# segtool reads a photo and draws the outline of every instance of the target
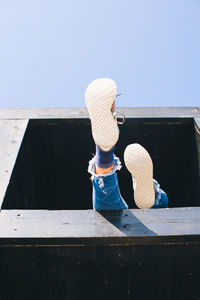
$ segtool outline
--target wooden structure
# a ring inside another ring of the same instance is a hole
[[[126,123],[119,128],[121,132],[116,154],[121,158],[123,165],[123,151],[129,143],[137,142],[143,145],[150,153],[154,163],[154,176],[169,195],[169,209],[139,210],[134,205],[131,178],[124,166],[119,173],[120,191],[131,208],[127,210],[100,212],[92,210],[90,176],[87,172],[87,165],[94,148],[88,116],[86,109],[0,109],[0,202],[1,206],[0,219],[0,275],[1,281],[0,300],[28,300],[36,299],[61,300],[88,299],[103,300],[155,299],[200,299],[199,279],[200,275],[200,108],[192,108],[120,108],[126,117]]]

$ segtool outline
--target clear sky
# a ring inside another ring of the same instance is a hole
[[[107,77],[114,79],[122,96],[117,98],[118,106],[200,106],[200,0],[53,0],[0,0],[0,107],[84,107],[84,91],[88,84],[96,78]]]

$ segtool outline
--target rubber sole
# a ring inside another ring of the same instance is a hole
[[[126,147],[124,154],[124,158],[125,164],[132,176],[133,181],[134,197],[135,202],[138,208],[145,209],[149,208],[153,206],[155,201],[155,192],[153,182],[153,164],[151,158],[149,154],[144,147],[138,144],[131,144]]]
[[[91,121],[92,133],[95,143],[104,151],[108,151],[117,143],[119,136],[119,131],[118,127],[117,122],[114,118],[111,109],[112,105],[115,100],[117,92],[117,88],[115,82],[111,79],[105,78],[97,79],[90,83],[86,90],[85,95],[85,100]]]

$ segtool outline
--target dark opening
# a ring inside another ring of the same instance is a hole
[[[95,150],[90,128],[90,121],[87,119],[70,119],[46,120],[30,120],[26,133],[24,137],[3,204],[3,209],[88,209],[92,208],[92,189],[90,179],[90,174],[87,173],[88,162]],[[127,202],[130,208],[136,208],[135,204],[133,200],[132,179],[124,164],[123,157],[123,153],[126,146],[131,143],[139,143],[145,147],[151,155],[154,165],[154,176],[159,182],[161,186],[168,194],[170,207],[200,206],[200,198],[199,171],[195,133],[195,129],[193,119],[127,119],[125,124],[120,127],[120,138],[116,147],[116,155],[120,157],[123,167],[118,174],[121,192],[124,198]]]

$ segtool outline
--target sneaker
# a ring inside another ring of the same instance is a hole
[[[151,158],[149,154],[144,147],[138,144],[132,144],[127,146],[124,153],[124,158],[125,164],[132,176],[133,181],[134,197],[135,202],[138,207],[143,209],[152,208],[168,208],[168,198],[165,192],[161,189],[159,184],[153,177],[153,164]]]
[[[104,151],[108,151],[113,148],[113,146],[117,143],[119,136],[119,132],[118,125],[116,117],[115,108],[115,99],[117,95],[117,88],[115,82],[111,79],[105,78],[97,79],[90,83],[86,90],[85,95],[85,100],[91,121],[92,133],[94,140],[96,144],[100,149]]]
[[[149,208],[153,206],[155,202],[155,191],[153,181],[153,164],[151,158],[149,154],[144,147],[138,144],[131,144],[126,147],[124,154],[124,158],[125,164],[132,176],[133,181],[134,197],[135,202],[138,208],[145,209]]]

